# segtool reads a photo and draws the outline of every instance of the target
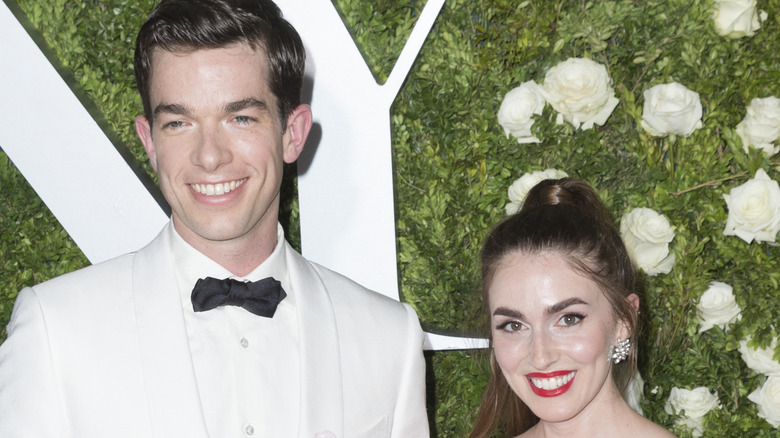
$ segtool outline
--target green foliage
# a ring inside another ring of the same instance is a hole
[[[459,331],[478,330],[483,318],[479,316],[478,253],[485,231],[504,217],[508,186],[523,173],[550,167],[561,169],[594,185],[617,218],[635,207],[648,207],[668,216],[676,230],[672,248],[678,260],[671,274],[644,278],[646,316],[642,369],[646,384],[645,412],[653,420],[672,429],[675,420],[662,409],[671,388],[705,386],[718,393],[723,408],[708,415],[706,436],[771,436],[771,426],[756,415],[755,405],[745,397],[759,385],[760,378],[746,368],[735,348],[746,335],[760,338],[765,346],[777,332],[771,326],[780,316],[777,294],[780,266],[777,246],[746,242],[722,234],[728,212],[722,195],[753,176],[759,167],[778,180],[778,163],[758,154],[746,155],[734,130],[752,97],[780,96],[780,56],[777,52],[778,1],[759,4],[770,16],[755,37],[733,40],[716,35],[712,24],[711,1],[470,1],[448,0],[393,110],[393,126],[402,291],[406,301],[413,304],[428,327]],[[541,145],[518,145],[513,138],[506,138],[495,117],[504,94],[526,80],[543,81],[547,69],[570,57],[588,57],[606,65],[621,103],[603,127],[579,132],[566,125],[556,125],[554,111],[548,106],[533,127]],[[701,94],[704,110],[703,127],[687,138],[653,138],[640,128],[644,91],[654,85],[676,81]],[[464,436],[477,405],[466,402],[483,380],[470,375],[475,366],[465,360],[436,380],[435,419],[437,436]],[[695,304],[712,280],[732,284],[744,317],[728,331],[714,329],[699,335]],[[432,364],[439,373],[454,353],[436,353]],[[464,375],[475,383],[462,387]],[[682,437],[690,432],[673,428]]]
[[[780,247],[722,236],[728,212],[722,194],[750,179],[759,167],[776,180],[780,179],[780,161],[755,153],[745,154],[734,131],[752,97],[780,96],[780,53],[777,36],[780,25],[780,0],[759,0],[759,7],[770,15],[754,37],[733,40],[717,35],[712,25],[712,0],[623,0],[592,2],[569,0],[448,0],[392,110],[400,276],[403,299],[415,307],[428,331],[478,333],[484,328],[479,299],[479,249],[486,230],[503,218],[509,184],[525,172],[554,167],[593,184],[617,218],[635,207],[648,207],[668,217],[676,229],[672,249],[678,261],[670,274],[643,278],[646,324],[643,336],[641,369],[645,382],[645,415],[683,437],[691,435],[662,409],[672,387],[690,388],[705,386],[717,393],[722,407],[707,415],[705,437],[736,436],[769,437],[777,434],[746,398],[764,379],[746,368],[737,351],[738,342],[750,334],[761,347],[778,335],[780,266]],[[141,109],[132,74],[132,50],[135,33],[155,0],[17,0],[20,8],[80,95],[139,163],[147,163],[131,123]],[[0,243],[3,252],[0,322],[4,327],[18,289],[87,264],[85,259],[5,156],[0,154]],[[620,103],[604,126],[581,132],[555,122],[555,112],[548,106],[533,127],[542,144],[520,145],[499,128],[495,115],[505,93],[528,79],[542,83],[547,69],[570,57],[589,57],[607,66]],[[429,352],[429,411],[435,437],[467,436],[489,372],[484,351]],[[425,2],[333,0],[379,82],[386,80]],[[640,128],[645,89],[674,80],[699,93],[704,107],[703,127],[687,138],[654,138]],[[727,330],[716,328],[699,334],[695,304],[712,280],[731,284],[744,317]],[[298,237],[294,178],[286,179],[283,219],[294,240]]]
[[[348,28],[356,44],[366,59],[370,60],[369,66],[378,83],[384,83],[387,79],[397,58],[411,31],[415,22],[425,3],[411,2],[400,2],[396,0],[374,0],[372,1],[333,1],[344,21],[355,25]]]
[[[17,4],[45,44],[44,50],[52,54],[71,87],[88,107],[95,106],[97,110],[92,112],[103,124],[118,147],[129,149],[133,157],[150,175],[154,173],[136,136],[133,123],[134,117],[142,112],[140,98],[135,91],[135,79],[133,73],[133,59],[135,36],[145,17],[157,2],[153,0],[47,0],[18,0]]]

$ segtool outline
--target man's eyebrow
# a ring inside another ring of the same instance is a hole
[[[178,104],[168,104],[162,103],[155,107],[153,114],[155,118],[156,118],[162,114],[185,115],[189,115],[189,110],[182,105]]]
[[[247,98],[242,100],[234,102],[227,103],[224,108],[224,113],[232,113],[239,112],[246,109],[251,108],[255,108],[264,111],[268,111],[268,105],[263,101],[259,100],[255,98]]]

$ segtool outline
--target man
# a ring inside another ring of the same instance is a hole
[[[311,109],[299,101],[306,53],[299,37],[270,0],[163,0],[138,33],[135,58],[136,76],[146,115],[136,118],[136,130],[159,177],[160,187],[172,210],[171,222],[147,248],[20,291],[8,329],[8,338],[0,348],[0,437],[17,437],[303,437],[428,437],[424,397],[422,331],[412,308],[365,289],[346,278],[303,259],[287,244],[277,220],[283,163],[297,160],[312,124]]]

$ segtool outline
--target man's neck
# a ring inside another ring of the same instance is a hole
[[[177,227],[174,220],[174,228],[181,238],[198,251],[223,267],[236,276],[243,277],[250,273],[267,259],[275,249],[278,240],[276,224],[269,230],[259,229],[238,238],[222,241],[204,239],[185,227]]]

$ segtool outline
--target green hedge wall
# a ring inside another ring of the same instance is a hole
[[[618,219],[632,208],[647,207],[668,217],[676,233],[670,248],[678,260],[669,274],[643,278],[647,322],[641,349],[645,415],[685,438],[692,434],[662,409],[672,388],[706,387],[717,394],[721,407],[706,414],[704,437],[740,436],[775,437],[779,432],[761,417],[747,396],[767,379],[746,367],[737,350],[739,341],[751,335],[762,348],[778,336],[780,315],[780,248],[767,243],[750,243],[722,234],[728,212],[722,196],[763,169],[775,180],[780,179],[780,158],[745,151],[734,130],[752,97],[780,96],[780,0],[758,0],[758,7],[769,15],[755,36],[735,39],[719,36],[712,27],[712,0],[581,1],[545,0],[448,0],[392,110],[399,260],[403,300],[415,306],[427,330],[481,334],[483,322],[478,297],[478,253],[484,233],[504,216],[508,186],[523,173],[553,167],[593,184]],[[4,0],[23,15],[57,60],[76,90],[96,105],[111,135],[151,172],[131,126],[134,115],[141,112],[132,77],[132,50],[135,33],[154,0]],[[85,258],[5,156],[0,153],[0,278],[0,326],[5,327],[18,289],[88,264]],[[542,144],[520,145],[500,129],[495,115],[505,93],[526,80],[542,81],[547,70],[570,57],[588,57],[606,65],[620,103],[605,125],[586,131],[555,123],[555,112],[548,106],[533,127]],[[484,350],[428,353],[430,419],[435,437],[463,437],[469,430],[489,371]],[[392,0],[333,0],[380,83],[386,78],[425,2]],[[699,93],[704,108],[703,127],[687,138],[652,138],[640,128],[644,89],[667,82],[678,82]],[[726,329],[716,328],[698,334],[697,301],[712,280],[732,284],[743,318]],[[293,242],[298,242],[294,180],[288,180],[285,218]]]

